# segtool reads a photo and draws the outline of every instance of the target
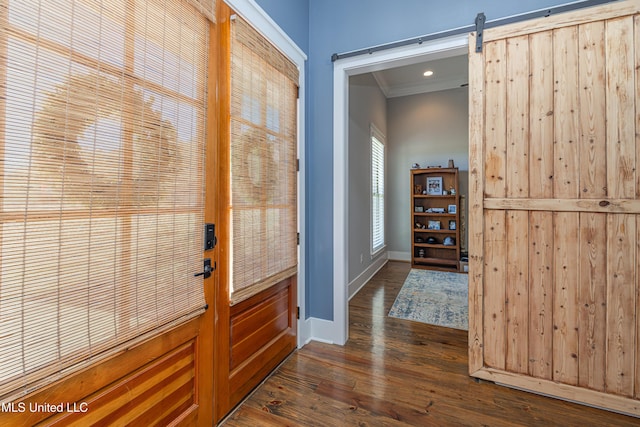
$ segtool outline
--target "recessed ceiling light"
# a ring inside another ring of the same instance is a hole
[[[429,77],[433,75],[435,73],[431,70],[428,70],[424,72],[424,76],[427,77]]]

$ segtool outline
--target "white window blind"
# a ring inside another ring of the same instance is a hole
[[[385,200],[384,188],[385,174],[385,154],[384,137],[373,125],[371,128],[371,253],[372,255],[384,247],[385,243],[385,226],[384,222]]]
[[[208,45],[208,21],[196,8],[182,0],[49,0],[43,1],[5,0],[0,6],[0,340],[0,398],[4,401],[105,357],[122,347],[200,313],[205,305],[201,279],[192,275],[202,269],[206,66]]]
[[[235,304],[295,274],[297,270],[297,97],[298,71],[296,66],[244,20],[238,16],[233,22],[231,52],[232,61],[231,80],[232,91],[231,110],[231,190],[232,278],[231,303]]]

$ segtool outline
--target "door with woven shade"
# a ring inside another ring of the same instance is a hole
[[[216,329],[216,420],[221,419],[296,347],[297,321],[296,311],[297,301],[297,110],[298,70],[295,65],[243,19],[228,11],[228,27],[229,39],[227,47],[228,68],[223,67],[222,75],[230,75],[230,81],[224,85],[229,91],[228,111],[221,110],[221,117],[230,117],[229,121],[221,119],[221,142],[228,145],[221,150],[221,199],[226,201],[221,229],[222,258],[220,264],[220,279],[216,309],[218,313]]]
[[[214,93],[214,81],[207,78],[212,11],[185,0],[111,1],[98,3],[88,0],[37,2],[5,0],[0,9],[0,296],[0,425],[125,425],[212,424],[212,312],[205,307],[212,299],[201,278],[193,276],[202,269],[205,208],[205,180],[206,120],[207,93]]]

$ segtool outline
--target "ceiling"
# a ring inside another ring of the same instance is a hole
[[[468,84],[468,55],[461,55],[420,63],[384,70],[371,72],[384,94],[389,98],[411,95],[457,88]],[[422,74],[427,70],[432,70],[434,74],[430,77],[426,77]]]

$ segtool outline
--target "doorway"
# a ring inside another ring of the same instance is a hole
[[[466,34],[432,41],[418,45],[379,52],[365,57],[355,57],[337,61],[334,65],[334,170],[333,182],[334,188],[334,303],[334,326],[331,337],[326,337],[331,341],[343,345],[348,338],[349,260],[349,142],[349,81],[352,76],[464,55],[467,54],[468,40]]]

